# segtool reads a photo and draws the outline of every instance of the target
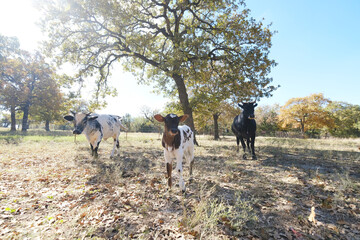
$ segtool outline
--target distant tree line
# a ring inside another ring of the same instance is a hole
[[[281,106],[277,104],[273,105],[265,105],[257,107],[255,113],[257,124],[257,135],[262,136],[293,137],[310,137],[314,138],[325,137],[360,137],[360,106],[343,102],[332,101],[326,98],[321,94],[314,94],[301,98],[293,98],[287,101],[285,105]],[[216,123],[212,111],[199,111],[194,106],[194,116],[195,124],[198,134],[210,134],[214,136],[214,140],[226,135],[234,135],[231,131],[231,125],[235,116],[239,114],[240,110],[235,104],[223,103],[221,110],[219,110]],[[123,124],[132,132],[162,132],[164,127],[152,118],[160,110],[153,110],[148,107],[142,107],[142,116],[134,117],[128,114],[122,117]],[[181,115],[180,106],[173,102],[164,109],[163,113],[166,114],[172,112]]]
[[[10,127],[10,131],[16,131],[21,125],[21,131],[26,132],[31,122],[36,123],[43,122],[46,131],[50,131],[50,123],[62,123],[62,117],[69,109],[78,110],[86,110],[90,109],[90,104],[78,98],[78,94],[74,94],[70,89],[72,85],[69,77],[64,74],[60,75],[56,73],[56,69],[46,61],[44,56],[38,52],[32,53],[22,50],[17,37],[7,37],[0,34],[0,110],[2,113],[2,118],[0,121],[1,126],[6,127]]]
[[[264,136],[303,137],[360,137],[360,106],[343,102],[332,101],[324,97],[323,94],[312,94],[312,95],[300,98],[295,98],[289,99],[285,105],[268,105],[258,106],[255,110],[257,125],[257,135]],[[231,103],[223,101],[217,111],[215,116],[214,112],[202,108],[198,108],[194,104],[194,118],[198,133],[212,134],[216,140],[222,135],[232,135],[231,129],[231,125],[235,116],[241,112],[236,103]],[[174,112],[181,115],[181,110],[177,104],[172,103],[167,106],[165,112]]]
[[[44,124],[46,130],[50,131],[50,123],[54,123],[57,129],[68,129],[72,127],[63,121],[62,116],[70,110],[87,112],[96,110],[102,107],[97,101],[93,103],[82,100],[79,95],[70,90],[76,81],[65,75],[57,75],[55,67],[47,63],[44,56],[38,52],[32,53],[20,49],[18,39],[11,37],[0,36],[0,108],[2,115],[0,122],[1,126],[10,127],[10,131],[16,131],[17,126],[21,126],[21,131],[27,132],[30,122]],[[320,94],[314,94],[301,98],[292,98],[283,106],[276,105],[270,106],[260,106],[256,108],[256,115],[258,130],[257,135],[315,137],[325,136],[344,137],[360,137],[360,106],[342,102],[334,102]],[[232,135],[230,130],[233,119],[241,111],[237,106],[237,102],[243,100],[250,100],[249,96],[258,96],[254,99],[271,96],[270,92],[277,88],[271,86],[267,91],[255,94],[250,91],[252,88],[258,90],[251,82],[234,82],[235,76],[228,76],[227,80],[220,80],[226,70],[219,65],[209,65],[205,64],[201,70],[189,77],[187,82],[189,106],[193,111],[193,118],[197,133],[213,134],[215,141],[223,135]],[[143,107],[141,117],[133,117],[127,114],[123,117],[123,124],[127,126],[128,131],[139,132],[162,132],[162,126],[154,120],[153,116],[161,111]],[[184,113],[184,107],[180,100],[174,96],[162,112],[166,113],[172,112],[180,115]],[[228,93],[230,89],[234,92],[244,92],[236,97]],[[247,88],[251,89],[247,93],[239,90]],[[107,93],[112,92],[108,89]]]

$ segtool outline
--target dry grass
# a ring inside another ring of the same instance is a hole
[[[360,233],[360,201],[360,155],[359,151],[360,139],[326,139],[322,140],[298,139],[256,138],[258,160],[242,160],[235,150],[235,137],[226,137],[219,141],[214,141],[208,136],[197,136],[200,146],[195,149],[194,177],[190,183],[187,162],[184,173],[188,191],[184,196],[176,185],[170,192],[166,185],[164,160],[159,135],[134,133],[122,134],[120,140],[120,156],[110,159],[111,141],[101,143],[98,160],[91,159],[88,144],[82,135],[74,144],[74,138],[63,134],[44,136],[29,134],[25,136],[2,133],[0,137],[0,239],[178,239],[229,239],[234,238],[253,239],[328,239],[356,239]],[[311,207],[315,207],[316,223],[307,221]]]

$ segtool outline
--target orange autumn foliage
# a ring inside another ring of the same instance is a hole
[[[280,113],[278,117],[279,121],[279,126],[284,129],[292,128],[295,129],[300,129],[303,134],[309,130],[320,129],[324,127],[330,128],[334,126],[334,120],[331,116],[329,112],[325,110],[325,107],[332,102],[328,99],[324,98],[323,94],[313,94],[309,96],[301,98],[293,98],[287,101],[285,105],[280,108]]]

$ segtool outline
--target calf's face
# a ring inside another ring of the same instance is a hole
[[[257,103],[251,102],[247,103],[238,104],[243,110],[243,114],[245,118],[251,119],[255,119],[254,110],[254,109],[257,105]]]
[[[86,113],[88,114],[82,113],[73,113],[73,115],[68,115],[64,116],[64,119],[68,121],[70,121],[74,123],[74,127],[73,134],[81,134],[85,128],[89,120],[90,121],[95,119],[99,116],[90,116],[91,113]]]
[[[171,136],[174,136],[178,134],[179,132],[178,127],[179,123],[185,121],[188,117],[188,115],[186,114],[179,117],[175,114],[169,114],[164,117],[162,115],[158,114],[154,116],[155,119],[160,122],[164,122],[165,124],[165,132]]]

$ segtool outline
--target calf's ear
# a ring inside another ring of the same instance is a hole
[[[156,114],[154,117],[157,121],[162,122],[166,121],[165,120],[163,116],[159,114]]]
[[[252,106],[256,107],[258,104],[256,103]]]
[[[181,116],[180,115],[179,120],[180,122],[184,122],[189,116],[188,114],[185,114]]]
[[[98,118],[98,116],[89,116],[88,119],[89,121],[94,120]]]
[[[74,119],[74,117],[70,115],[66,115],[65,117],[64,115],[64,119],[68,121],[73,121]]]
[[[241,108],[243,108],[243,105],[239,103],[238,102],[238,106]]]

